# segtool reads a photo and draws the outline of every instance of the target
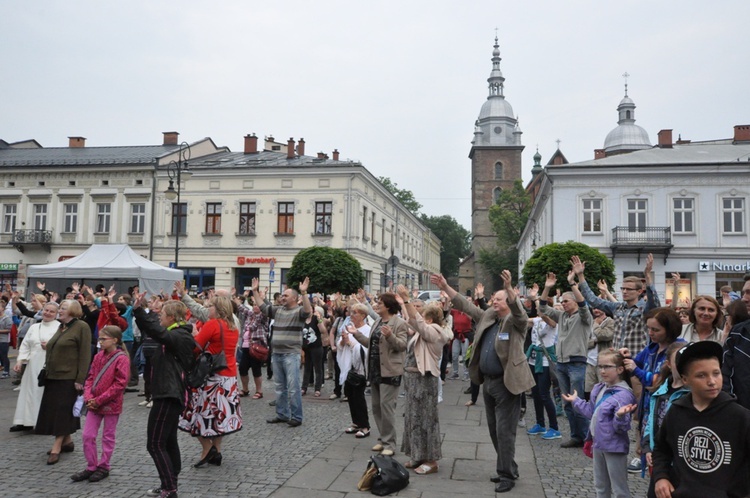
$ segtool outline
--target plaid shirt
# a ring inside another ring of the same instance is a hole
[[[612,347],[616,349],[628,348],[633,358],[647,346],[648,338],[644,316],[653,309],[660,307],[659,299],[654,286],[647,286],[647,300],[644,305],[640,300],[635,304],[629,307],[624,301],[613,302],[599,298],[592,291],[586,281],[579,284],[579,290],[589,304],[594,307],[603,311],[609,310],[615,318],[615,329]]]
[[[238,315],[243,322],[243,336],[242,347],[250,347],[250,342],[259,342],[267,346],[268,319],[262,312],[254,313],[252,308],[245,305],[238,306]]]

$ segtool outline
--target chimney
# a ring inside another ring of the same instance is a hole
[[[287,159],[294,159],[295,157],[295,142],[293,138],[294,137],[290,137],[287,143]]]
[[[83,137],[71,136],[73,137],[68,137],[69,139],[69,147],[72,148],[84,148],[86,139],[87,138]]]
[[[178,144],[178,140],[179,134],[178,132],[171,131],[169,132],[163,132],[163,145],[176,145]]]
[[[741,142],[745,142],[750,141],[750,125],[735,125],[734,128],[734,143]]]
[[[318,152],[317,154],[317,158],[321,160],[328,159],[328,156],[323,152]]]
[[[658,144],[659,148],[672,148],[672,129],[663,129],[658,132]]]
[[[334,149],[333,153],[332,151],[332,156],[334,161],[338,161],[339,159],[339,151],[336,149]]]
[[[683,140],[681,137],[681,135],[678,135],[678,140],[674,143],[678,145],[690,144],[691,142],[691,140]]]
[[[606,157],[606,154],[604,149],[595,149],[594,152],[594,159],[601,159]]]
[[[301,157],[302,156],[304,156],[305,152],[305,143],[304,138],[300,138],[300,139],[297,145],[297,155]]]
[[[254,132],[252,135],[249,134],[244,137],[244,154],[255,154],[258,152],[257,147],[258,141],[257,137]]]

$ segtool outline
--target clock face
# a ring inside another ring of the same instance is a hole
[[[494,131],[496,134],[500,134],[502,132],[502,128],[500,126],[496,126],[494,129]]]

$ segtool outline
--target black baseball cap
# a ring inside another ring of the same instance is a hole
[[[678,357],[676,361],[677,365],[677,370],[680,375],[684,375],[688,364],[695,359],[705,359],[716,358],[721,366],[723,354],[723,347],[717,342],[707,340],[688,344],[677,352]]]

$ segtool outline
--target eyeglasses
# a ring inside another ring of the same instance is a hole
[[[607,370],[617,368],[617,366],[615,365],[597,365],[597,368],[600,370]]]
[[[114,340],[114,338],[108,337],[99,337],[98,340],[98,342],[103,342],[107,340]]]
[[[620,290],[623,291],[635,291],[639,289],[634,288],[620,287]]]

